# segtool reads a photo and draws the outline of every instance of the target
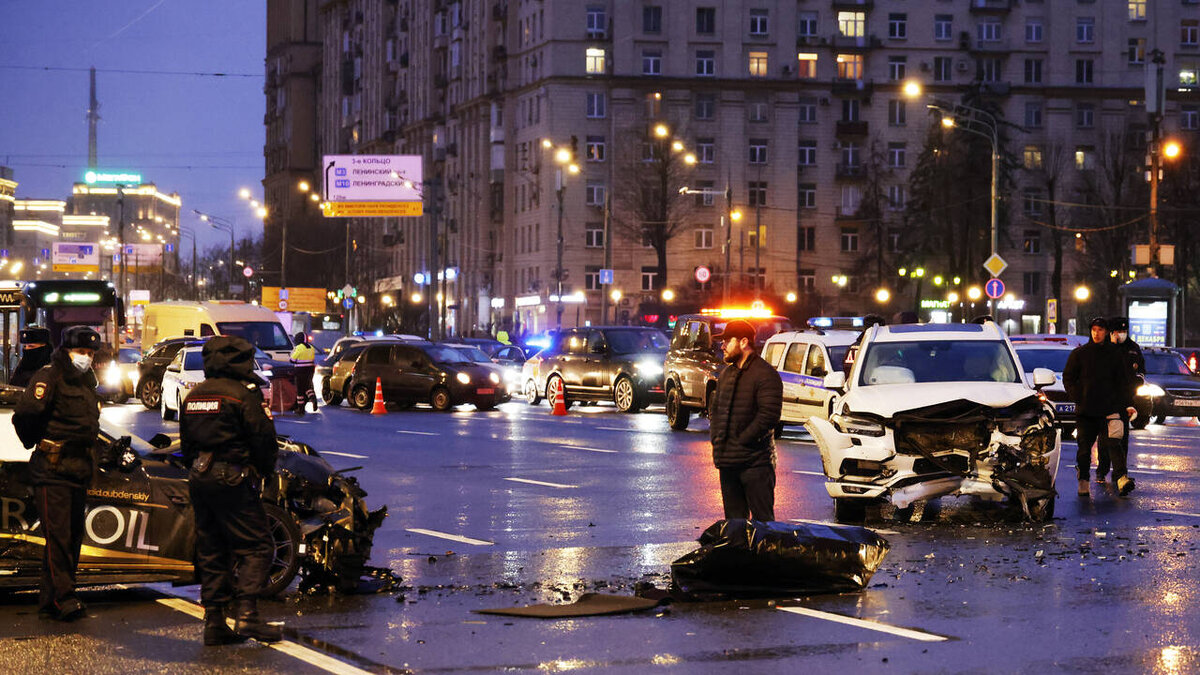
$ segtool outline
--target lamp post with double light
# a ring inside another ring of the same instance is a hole
[[[228,277],[227,295],[232,299],[233,272],[235,260],[235,223],[225,218],[206,213],[193,209],[193,211],[202,221],[206,222],[215,229],[228,232],[230,237],[230,243]]]
[[[564,171],[571,175],[578,175],[581,167],[576,163],[577,151],[577,138],[572,135],[570,146],[563,146],[555,147],[552,141],[548,139],[543,139],[543,149],[553,150],[554,161],[557,165],[555,177],[555,188],[557,205],[556,267],[554,273],[556,284],[556,327],[561,329],[564,309],[562,300],[563,292],[564,264],[564,239],[563,228],[565,185]]]

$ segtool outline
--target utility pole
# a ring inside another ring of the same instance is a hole
[[[732,190],[727,178],[727,183],[725,191],[726,205],[726,209],[723,218],[723,226],[725,230],[725,238],[724,245],[725,261],[723,279],[723,290],[722,301],[726,306],[729,302],[731,270],[731,236],[733,220]]]
[[[564,245],[563,232],[563,219],[564,185],[563,169],[559,167],[556,172],[556,190],[558,211],[557,220],[557,238],[556,242],[557,248],[557,266],[555,271],[556,287],[556,327],[560,330],[562,326],[563,304],[562,294],[563,290],[562,280],[563,276],[563,249]]]
[[[761,278],[760,258],[762,229],[761,225],[761,196],[755,207],[756,215],[755,254],[754,284],[755,288],[754,297],[756,301],[761,299]]]
[[[429,210],[429,240],[427,281],[428,334],[431,341],[438,340],[438,311],[436,293],[438,286],[437,281],[438,259],[439,255],[437,218],[441,208],[440,194],[441,180],[440,176],[435,176],[426,184],[429,189],[431,206]]]
[[[1158,219],[1158,194],[1161,170],[1161,130],[1163,99],[1163,84],[1165,56],[1161,50],[1155,49],[1151,52],[1151,61],[1154,65],[1154,71],[1148,74],[1148,82],[1153,88],[1153,92],[1147,92],[1147,109],[1150,126],[1149,160],[1150,172],[1149,238],[1149,261],[1148,274],[1152,277],[1156,276],[1156,268],[1159,262]]]
[[[127,300],[127,271],[125,241],[124,214],[124,184],[117,184],[118,201],[118,224],[120,267],[120,284],[119,293],[121,297]]]
[[[610,227],[611,221],[611,191],[606,189],[603,216],[604,256],[603,269],[612,270],[612,253]],[[603,284],[601,291],[601,325],[608,325],[608,312],[609,296],[612,284]],[[614,318],[616,309],[614,305]]]

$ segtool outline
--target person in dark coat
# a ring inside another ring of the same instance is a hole
[[[781,420],[782,382],[779,373],[755,352],[755,329],[747,321],[733,320],[714,339],[724,340],[724,360],[728,365],[719,377],[710,412],[710,431],[714,464],[719,473],[725,519],[748,518],[765,522],[774,520],[775,455],[774,430]]]
[[[1092,445],[1097,442],[1107,449],[1112,467],[1114,480],[1122,497],[1134,489],[1134,480],[1127,475],[1126,457],[1122,449],[1121,439],[1127,432],[1128,419],[1135,414],[1129,373],[1120,351],[1108,338],[1108,325],[1106,319],[1099,317],[1090,322],[1091,341],[1071,352],[1063,373],[1063,381],[1068,397],[1076,403],[1078,449],[1076,458],[1078,471],[1078,493],[1082,496],[1088,495]]]
[[[1145,360],[1140,347],[1135,341],[1128,337],[1128,320],[1124,317],[1114,317],[1109,319],[1110,341],[1115,344],[1122,357],[1130,375],[1131,398],[1136,396],[1137,389],[1144,382],[1145,366]],[[1097,474],[1096,483],[1104,483],[1110,464],[1108,453],[1098,449]],[[1122,439],[1122,447],[1124,454],[1128,457],[1129,434],[1127,432]]]
[[[32,326],[20,331],[19,341],[22,346],[22,354],[16,366],[8,384],[23,387],[27,386],[34,373],[46,365],[50,363],[53,350],[50,331],[44,328]]]
[[[261,380],[253,373],[255,346],[238,336],[217,336],[205,342],[202,352],[206,380],[190,391],[180,412],[180,437],[184,462],[189,466],[189,488],[194,512],[197,541],[196,566],[201,583],[201,602],[205,609],[204,645],[221,645],[253,639],[272,643],[281,639],[280,629],[263,621],[258,615],[257,600],[266,585],[273,552],[267,518],[260,495],[262,481],[273,475],[278,448],[275,428],[260,388]],[[226,611],[231,611],[236,624],[231,632],[226,622]]]
[[[33,374],[14,411],[12,422],[24,447],[35,448],[29,460],[29,475],[44,542],[42,572],[39,597],[39,617],[70,621],[85,615],[86,608],[75,594],[76,574],[83,537],[86,491],[94,472],[93,448],[99,433],[100,400],[96,392],[97,380],[92,367],[94,354],[101,344],[100,334],[88,327],[76,326],[63,330],[60,347],[53,352],[50,363]]]

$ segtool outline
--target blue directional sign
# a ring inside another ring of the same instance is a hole
[[[344,308],[349,309],[353,308],[355,302],[352,298],[346,297],[342,303]]]
[[[614,284],[614,269],[599,269],[599,284]]]
[[[173,243],[168,243],[166,244],[165,245],[165,252],[167,253],[173,253],[175,248]]]
[[[42,248],[44,249],[41,249],[41,257],[44,258],[49,258],[51,254],[51,253],[50,249],[46,248]]]
[[[9,249],[0,249],[0,257],[8,258],[9,254]]]
[[[997,299],[1003,296],[1005,291],[1005,285],[999,278],[994,278],[987,281],[985,285],[985,292],[988,297],[993,299]]]

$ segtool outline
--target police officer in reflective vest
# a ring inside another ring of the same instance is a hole
[[[39,617],[70,621],[85,615],[85,607],[75,594],[76,572],[83,538],[86,490],[94,471],[92,448],[99,434],[100,401],[96,392],[97,380],[92,368],[92,360],[101,343],[101,335],[87,326],[75,326],[63,330],[60,347],[54,351],[49,364],[34,373],[16,406],[12,420],[21,441],[26,448],[36,447],[29,461],[29,474],[44,541],[43,564],[39,600]]]
[[[310,345],[305,333],[300,332],[295,334],[295,346],[290,355],[290,360],[294,367],[294,375],[296,386],[296,411],[299,416],[304,416],[307,403],[312,403],[314,413],[317,409],[317,401],[313,386],[313,378],[315,370],[315,349]]]
[[[189,483],[197,537],[196,567],[201,583],[201,599],[205,610],[204,645],[222,645],[252,638],[270,643],[281,639],[281,630],[260,619],[256,603],[267,582],[273,551],[268,522],[260,496],[262,480],[273,475],[278,448],[275,429],[254,370],[254,345],[237,336],[219,336],[208,339],[202,351],[206,379],[189,393],[180,412],[180,436],[184,460],[190,466]],[[236,621],[232,631],[226,623],[227,612]]]

